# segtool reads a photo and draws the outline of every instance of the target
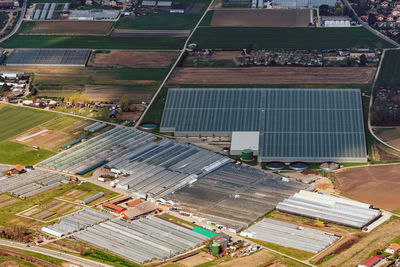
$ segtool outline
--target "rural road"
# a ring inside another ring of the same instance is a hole
[[[185,52],[188,45],[190,39],[201,23],[209,10],[211,10],[211,6],[213,5],[214,1],[215,0],[212,0],[205,11],[202,16],[197,23],[186,40],[182,49],[177,59],[166,76],[153,96],[148,106],[136,124],[135,127],[136,128],[140,125],[143,119],[148,111],[150,106],[151,106],[157,97],[171,75],[182,58]]]
[[[0,245],[3,246],[20,249],[23,250],[38,253],[56,258],[69,262],[83,266],[88,267],[111,267],[111,265],[105,264],[90,260],[86,259],[73,255],[64,253],[49,249],[39,247],[35,246],[26,247],[26,244],[15,242],[8,241],[4,240],[0,240]]]
[[[0,38],[0,43],[1,43],[13,36],[18,30],[22,23],[24,16],[26,12],[27,6],[27,0],[25,0],[23,4],[23,6],[21,10],[21,15],[20,13],[19,19],[17,23],[11,32],[6,36],[1,39]]]
[[[372,28],[369,24],[365,22],[360,18],[351,5],[348,1],[349,0],[343,0],[343,2],[353,13],[357,18],[358,22],[366,29],[378,37],[379,37],[385,40],[393,45],[397,47],[400,47],[400,44],[399,44],[393,40],[376,30]]]

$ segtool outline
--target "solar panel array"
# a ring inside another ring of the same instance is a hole
[[[234,131],[259,131],[260,135],[258,156],[260,161],[268,161],[272,160],[317,162],[326,161],[351,162],[363,162],[367,160],[362,105],[360,90],[356,89],[283,89],[278,88],[260,89],[251,88],[243,89],[169,89],[160,129],[163,132],[174,132],[178,136],[229,136]]]
[[[11,55],[8,60],[7,65],[10,66],[36,65],[53,66],[85,66],[91,53],[91,49],[60,49],[52,48],[46,49],[24,48],[16,48]]]

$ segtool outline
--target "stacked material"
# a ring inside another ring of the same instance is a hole
[[[86,228],[113,218],[113,216],[99,211],[97,210],[85,207],[81,210],[77,212],[61,217],[59,223],[47,226],[42,228],[41,230],[47,233],[57,236],[61,236],[69,234]]]
[[[125,128],[117,127],[109,131],[78,145],[77,145],[66,151],[44,161],[39,164],[42,166],[65,172],[74,173],[78,173],[87,169],[97,163],[102,162],[111,161],[124,156],[151,142],[157,138],[153,135]]]
[[[128,154],[124,157],[118,158],[107,164],[111,168],[119,170],[122,173],[129,174],[129,176],[122,179],[117,186],[138,194],[149,194],[155,198],[159,198],[177,190],[189,183],[192,183],[201,177],[230,162],[230,159],[210,151],[191,145],[179,142],[169,140],[165,140],[158,143],[151,143],[137,150],[136,152]]]
[[[142,264],[150,261],[154,259],[167,259],[195,248],[205,241],[207,237],[177,225],[156,217],[150,216],[128,223],[119,219],[115,219],[95,226],[74,234],[76,238],[97,246],[134,261]]]
[[[277,204],[277,209],[281,211],[318,219],[324,221],[328,221],[360,229],[367,225],[381,215],[381,210],[371,208],[371,205],[355,201],[332,196],[325,195],[309,192],[303,190]]]
[[[90,125],[85,127],[84,130],[92,133],[97,131],[107,126],[107,124],[99,122],[96,122]]]
[[[318,253],[334,243],[339,239],[339,236],[322,231],[301,227],[297,225],[283,222],[271,219],[264,219],[240,234],[243,235],[242,236],[269,242],[280,245],[314,253]]]
[[[59,186],[61,181],[68,178],[67,176],[55,173],[54,172],[35,169],[35,170],[25,173],[19,175],[14,177],[8,177],[4,179],[0,180],[0,193],[8,192],[9,193],[18,196],[22,198],[26,198],[46,191],[50,190]]]

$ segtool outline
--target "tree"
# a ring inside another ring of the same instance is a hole
[[[362,54],[360,57],[360,66],[365,66],[368,62],[367,58],[365,54]]]
[[[130,99],[126,96],[123,96],[120,100],[119,105],[122,111],[130,111],[129,106]]]
[[[341,16],[342,14],[342,9],[340,8],[335,8],[334,13],[335,16]]]
[[[79,93],[74,93],[69,99],[70,104],[74,106],[80,104],[86,104],[90,102],[89,96],[85,94]]]
[[[319,15],[322,16],[329,16],[330,14],[330,7],[327,5],[321,5],[319,8]]]
[[[368,16],[368,23],[369,25],[373,25],[375,24],[377,20],[375,15],[370,13]]]

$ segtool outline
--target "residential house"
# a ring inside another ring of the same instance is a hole
[[[377,17],[377,20],[380,21],[384,21],[385,20],[385,16],[383,14],[379,14]]]
[[[21,174],[25,172],[25,170],[24,166],[20,165],[16,165],[12,167],[9,171],[10,174],[13,175],[17,174]]]
[[[388,1],[385,1],[380,4],[380,5],[385,8],[387,8],[389,5]]]
[[[391,244],[385,251],[387,253],[393,254],[397,251],[400,251],[400,245],[395,243]]]
[[[391,14],[388,15],[386,20],[389,22],[393,22],[394,20],[394,16]]]

